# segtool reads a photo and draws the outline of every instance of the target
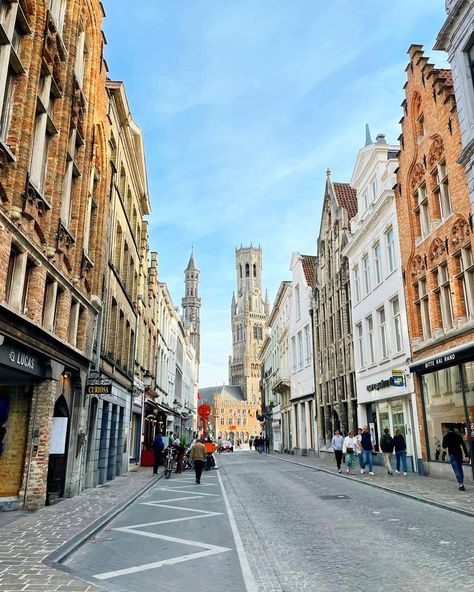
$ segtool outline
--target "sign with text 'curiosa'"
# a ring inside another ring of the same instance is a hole
[[[112,394],[112,383],[110,380],[102,379],[93,379],[86,382],[86,395],[97,396],[108,395]]]

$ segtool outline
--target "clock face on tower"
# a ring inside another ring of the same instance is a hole
[[[254,290],[253,290],[255,295],[258,296],[259,292],[259,289],[258,288],[254,288]]]

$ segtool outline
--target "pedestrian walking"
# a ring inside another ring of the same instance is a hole
[[[262,436],[259,436],[258,441],[258,451],[261,455],[262,454],[264,453],[264,448],[265,444],[264,440]]]
[[[265,452],[268,454],[270,451],[270,441],[268,437],[265,437],[264,444],[265,442]]]
[[[396,473],[399,474],[401,465],[403,466],[404,475],[407,476],[407,462],[406,458],[407,454],[407,448],[405,438],[397,427],[393,440],[396,457]]]
[[[391,464],[394,446],[393,439],[390,434],[388,428],[384,428],[384,432],[380,440],[380,447],[382,451],[384,460],[384,464],[386,468],[389,475],[393,475],[392,464]]]
[[[360,443],[361,445],[361,457],[360,461],[361,467],[360,472],[364,475],[366,465],[368,465],[369,471],[369,475],[374,475],[373,471],[373,467],[372,454],[374,451],[374,445],[373,440],[370,433],[367,424],[362,430]]]
[[[359,460],[359,465],[361,469],[362,467],[362,445],[361,447],[362,428],[358,428],[358,434],[354,436],[356,443],[356,447],[355,451],[357,456]]]
[[[252,450],[252,446],[254,441],[253,437],[250,437],[249,442],[249,450]]]
[[[154,439],[152,445],[152,449],[154,456],[153,474],[157,474],[159,466],[161,466],[162,462],[162,458],[164,447],[164,443],[161,434],[157,434]]]
[[[191,449],[190,454],[190,460],[194,461],[194,465],[196,480],[196,484],[200,484],[202,474],[206,459],[206,450],[204,444],[205,440],[202,438],[196,442]]]
[[[337,468],[338,473],[342,472],[341,466],[343,455],[344,436],[340,435],[340,430],[336,429],[333,437],[331,443],[334,452]]]
[[[348,467],[346,472],[351,474],[355,474],[356,451],[357,447],[357,440],[352,430],[350,430],[347,436],[343,439],[343,443],[342,452],[345,456],[347,467]]]
[[[462,436],[454,430],[454,425],[450,424],[448,428],[448,433],[443,437],[442,448],[447,449],[450,458],[450,462],[459,485],[459,491],[465,491],[464,482],[463,465],[462,467],[463,462],[469,462],[469,457],[466,445]]]

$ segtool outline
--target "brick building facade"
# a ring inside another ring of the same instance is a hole
[[[465,168],[458,162],[461,150],[461,137],[450,70],[436,69],[424,54],[421,45],[412,45],[409,50],[410,61],[408,65],[403,108],[401,144],[396,191],[397,212],[400,236],[404,237],[400,245],[411,352],[411,370],[414,374],[418,410],[421,447],[425,470],[440,474],[452,472],[442,449],[442,438],[451,424],[464,436],[468,446],[472,445],[471,430],[474,419],[474,271],[472,213]]]
[[[2,97],[0,148],[0,417],[1,440],[0,471],[0,505],[7,507],[37,508],[59,496],[75,494],[82,489],[87,407],[83,397],[101,291],[101,270],[104,253],[102,232],[107,214],[107,149],[104,125],[106,116],[105,65],[102,58],[104,39],[101,31],[102,7],[98,0],[37,2],[22,0],[18,2],[2,2],[0,8],[0,27],[7,42],[1,48],[0,90]]]

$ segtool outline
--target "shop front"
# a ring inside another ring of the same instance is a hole
[[[141,465],[148,467],[153,466],[153,455],[152,444],[156,435],[161,434],[166,447],[168,440],[166,430],[167,426],[168,410],[164,406],[149,399],[145,399],[144,411],[143,434],[143,444],[141,454]]]
[[[413,381],[407,367],[403,366],[367,377],[357,377],[358,419],[359,428],[367,425],[374,441],[376,451],[380,451],[379,442],[385,428],[388,428],[389,432],[393,437],[397,428],[406,440],[408,469],[414,472],[420,472],[420,450],[419,441],[417,436],[416,405]],[[383,464],[382,455],[377,455],[374,460],[376,464]]]
[[[443,476],[452,476],[452,471],[447,452],[442,447],[443,438],[451,426],[464,438],[471,461],[465,464],[465,478],[474,479],[474,469],[472,460],[474,451],[474,345],[472,344],[451,349],[413,364],[410,369],[418,376],[421,393],[421,401],[424,419],[424,459],[427,464],[427,473]]]

